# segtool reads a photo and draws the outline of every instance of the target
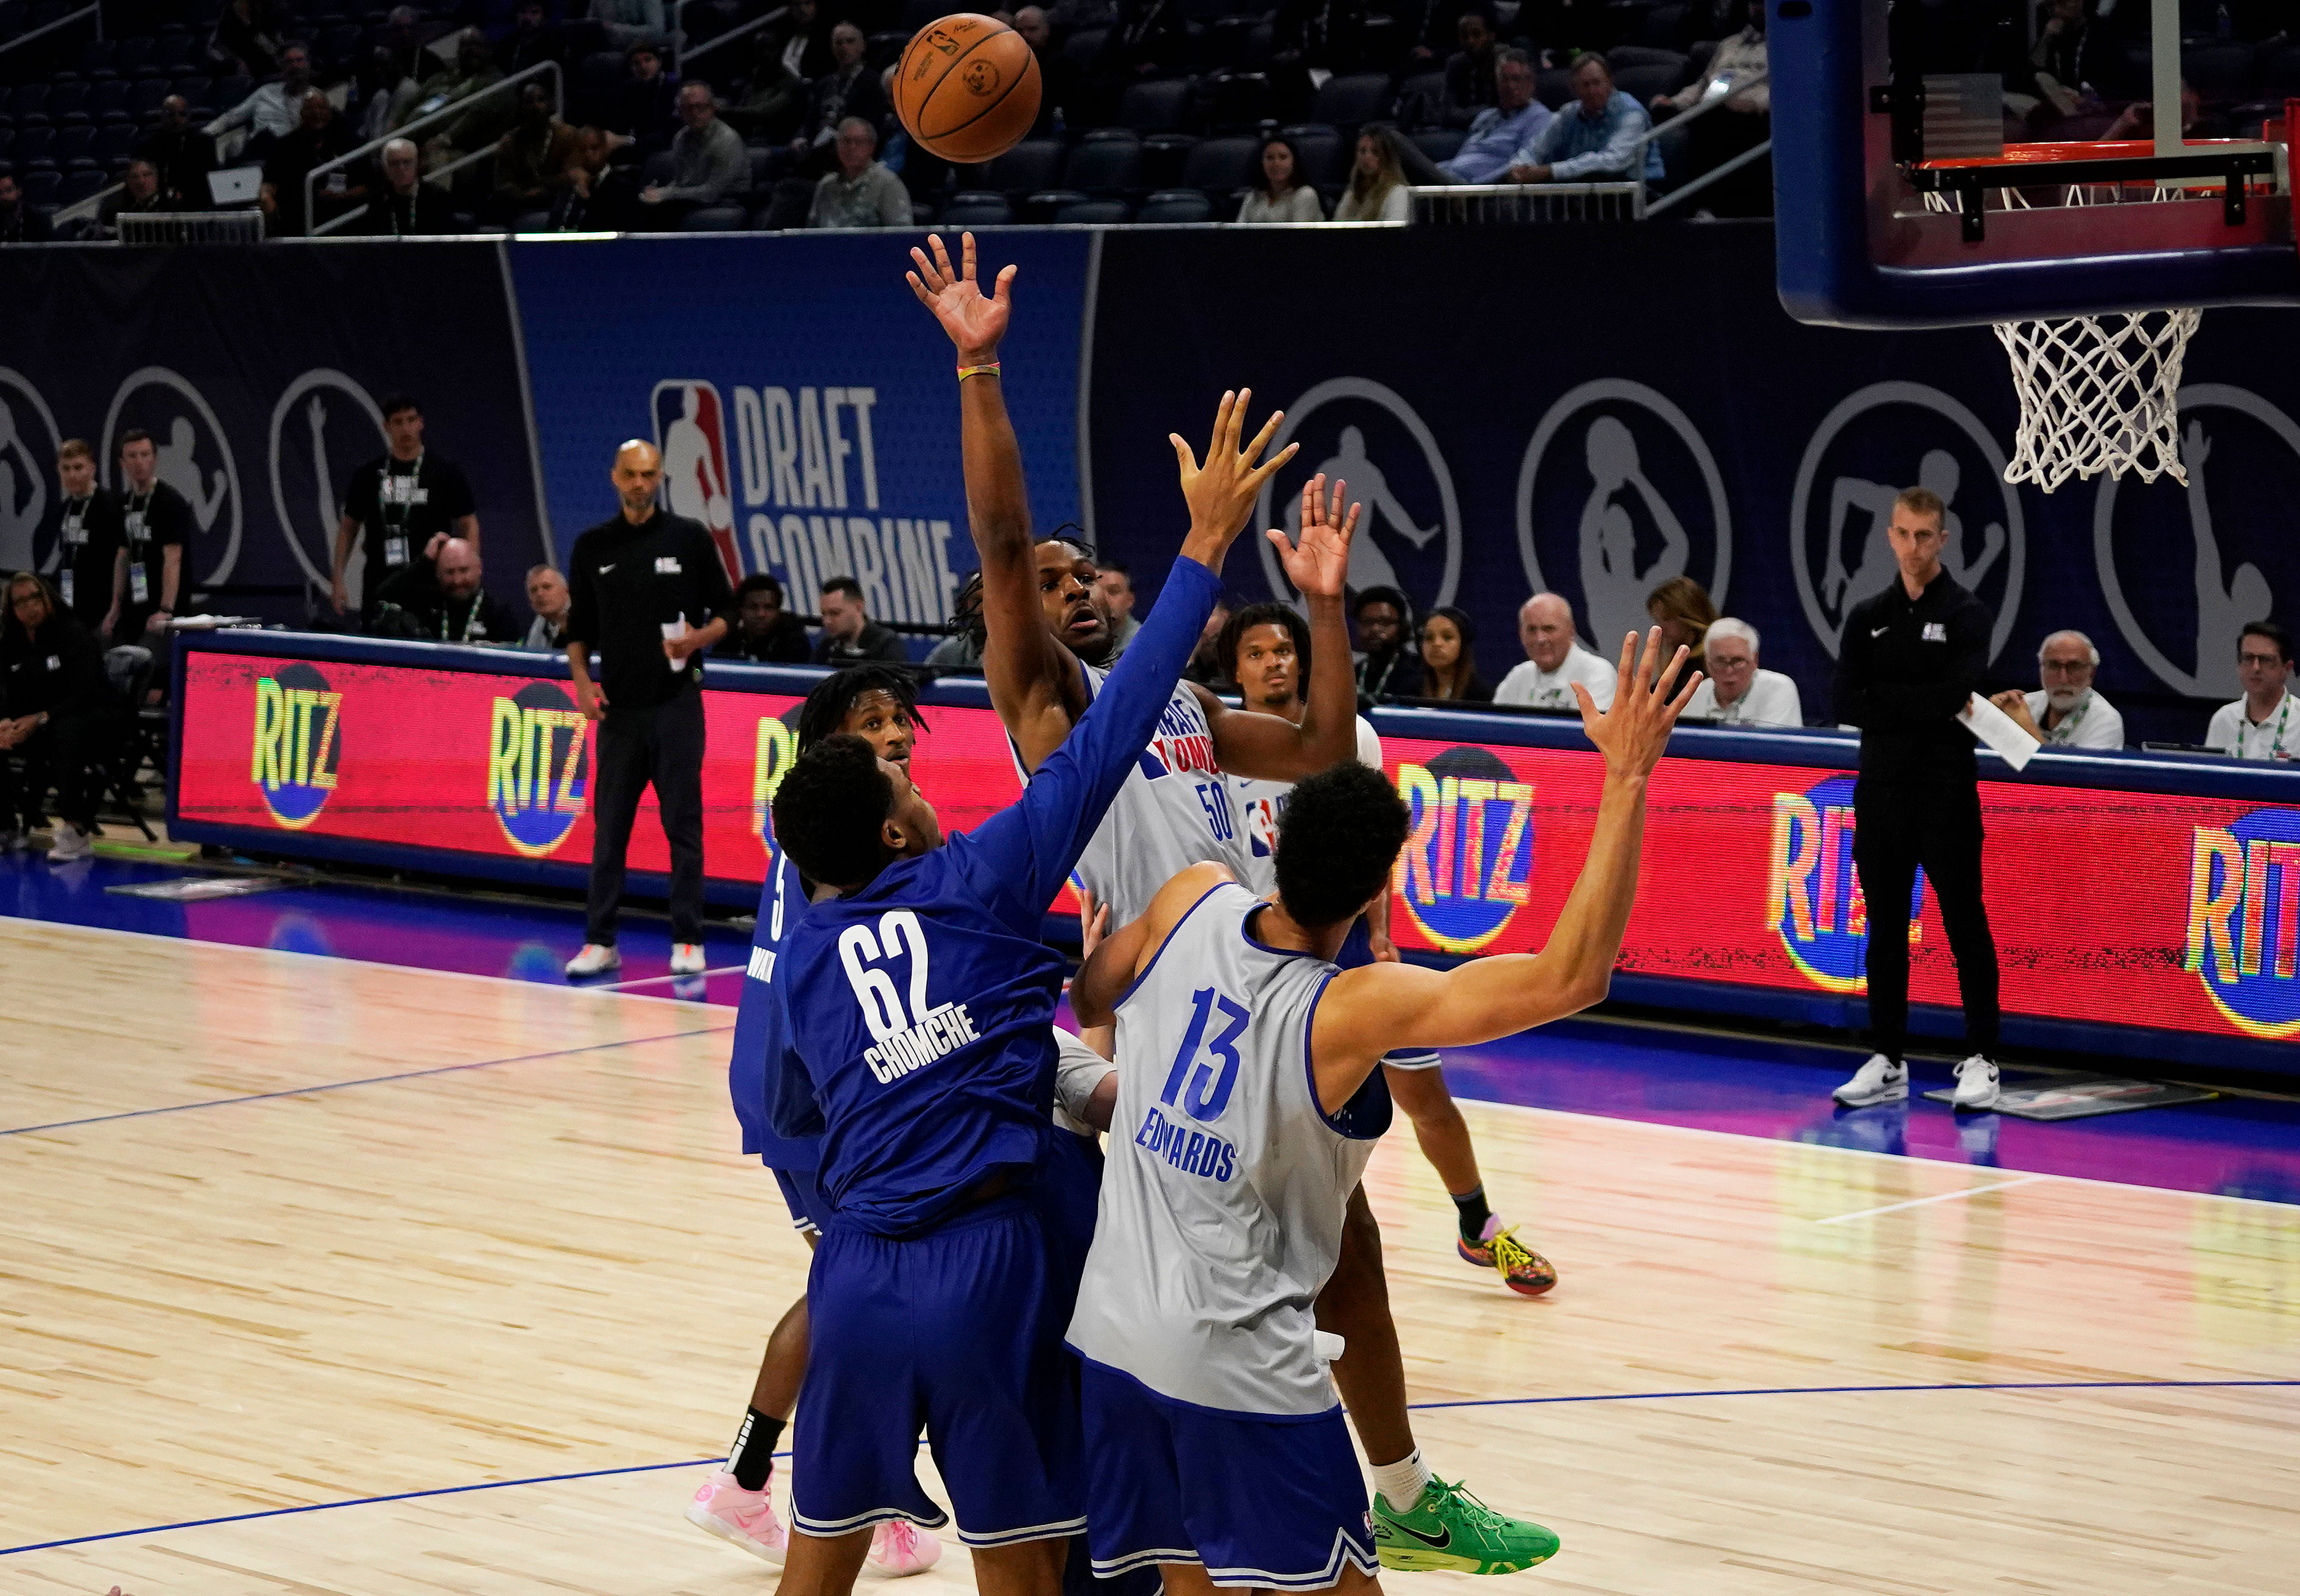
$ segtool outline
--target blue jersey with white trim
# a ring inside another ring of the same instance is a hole
[[[818,1167],[819,1119],[813,1134],[787,1137],[776,1132],[771,1107],[783,1088],[789,1049],[789,1030],[781,990],[775,978],[788,932],[808,909],[803,877],[779,848],[772,848],[762,887],[729,1065],[729,1093],[742,1131],[744,1153],[757,1155],[769,1168],[811,1173]]]

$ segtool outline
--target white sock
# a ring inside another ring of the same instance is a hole
[[[1371,1471],[1377,1489],[1394,1509],[1402,1512],[1411,1510],[1433,1478],[1418,1448],[1404,1458],[1392,1464],[1373,1466]]]

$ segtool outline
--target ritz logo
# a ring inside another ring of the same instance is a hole
[[[253,730],[251,774],[274,819],[283,827],[299,831],[314,821],[338,783],[340,757],[340,710],[342,697],[312,664],[297,661],[283,667],[273,675],[257,678]]]
[[[754,834],[771,858],[772,854],[771,804],[781,781],[796,760],[798,752],[797,724],[801,707],[796,705],[779,717],[762,717],[757,722],[753,780]]]
[[[1866,992],[1865,957],[1868,932],[1866,903],[1854,860],[1855,820],[1853,799],[1855,777],[1831,777],[1804,793],[1775,793],[1765,915],[1796,969],[1818,988],[1847,995]],[[1921,871],[1912,898],[1909,940],[1913,944],[1921,939],[1917,912],[1924,885]]]
[[[1455,747],[1438,756],[1426,765],[1401,763],[1396,780],[1412,813],[1412,828],[1393,881],[1414,924],[1438,949],[1459,954],[1476,952],[1498,938],[1529,898],[1534,859],[1533,784],[1523,781],[1493,753],[1482,748]]]
[[[582,810],[588,789],[587,722],[564,689],[550,681],[530,682],[511,697],[493,699],[486,799],[513,848],[525,856],[548,856],[567,839]]]
[[[2275,1040],[2300,1034],[2300,809],[2261,807],[2225,827],[2199,826],[2194,831],[2185,970],[2197,975],[2210,999],[2229,1022],[2247,1035]]]

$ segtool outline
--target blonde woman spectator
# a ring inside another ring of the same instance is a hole
[[[1274,135],[1264,143],[1261,156],[1262,183],[1248,192],[1237,220],[1241,224],[1322,221],[1326,219],[1322,201],[1315,190],[1302,180],[1299,155],[1290,138]]]
[[[1410,193],[1396,152],[1383,130],[1369,128],[1360,135],[1348,188],[1337,205],[1332,220],[1338,221],[1405,221],[1410,218]]]
[[[1681,574],[1661,583],[1648,595],[1647,614],[1662,629],[1663,649],[1671,650],[1681,645],[1688,649],[1688,672],[1705,672],[1705,639],[1711,626],[1720,618],[1716,606],[1701,584]]]

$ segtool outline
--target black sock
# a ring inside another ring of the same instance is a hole
[[[771,1472],[771,1457],[776,1444],[786,1427],[787,1421],[749,1408],[725,1466],[735,1475],[738,1485],[748,1492],[763,1488]]]
[[[1461,1236],[1466,1241],[1475,1243],[1481,1241],[1484,1226],[1491,1216],[1481,1183],[1466,1193],[1453,1194],[1451,1199],[1458,1209]]]

